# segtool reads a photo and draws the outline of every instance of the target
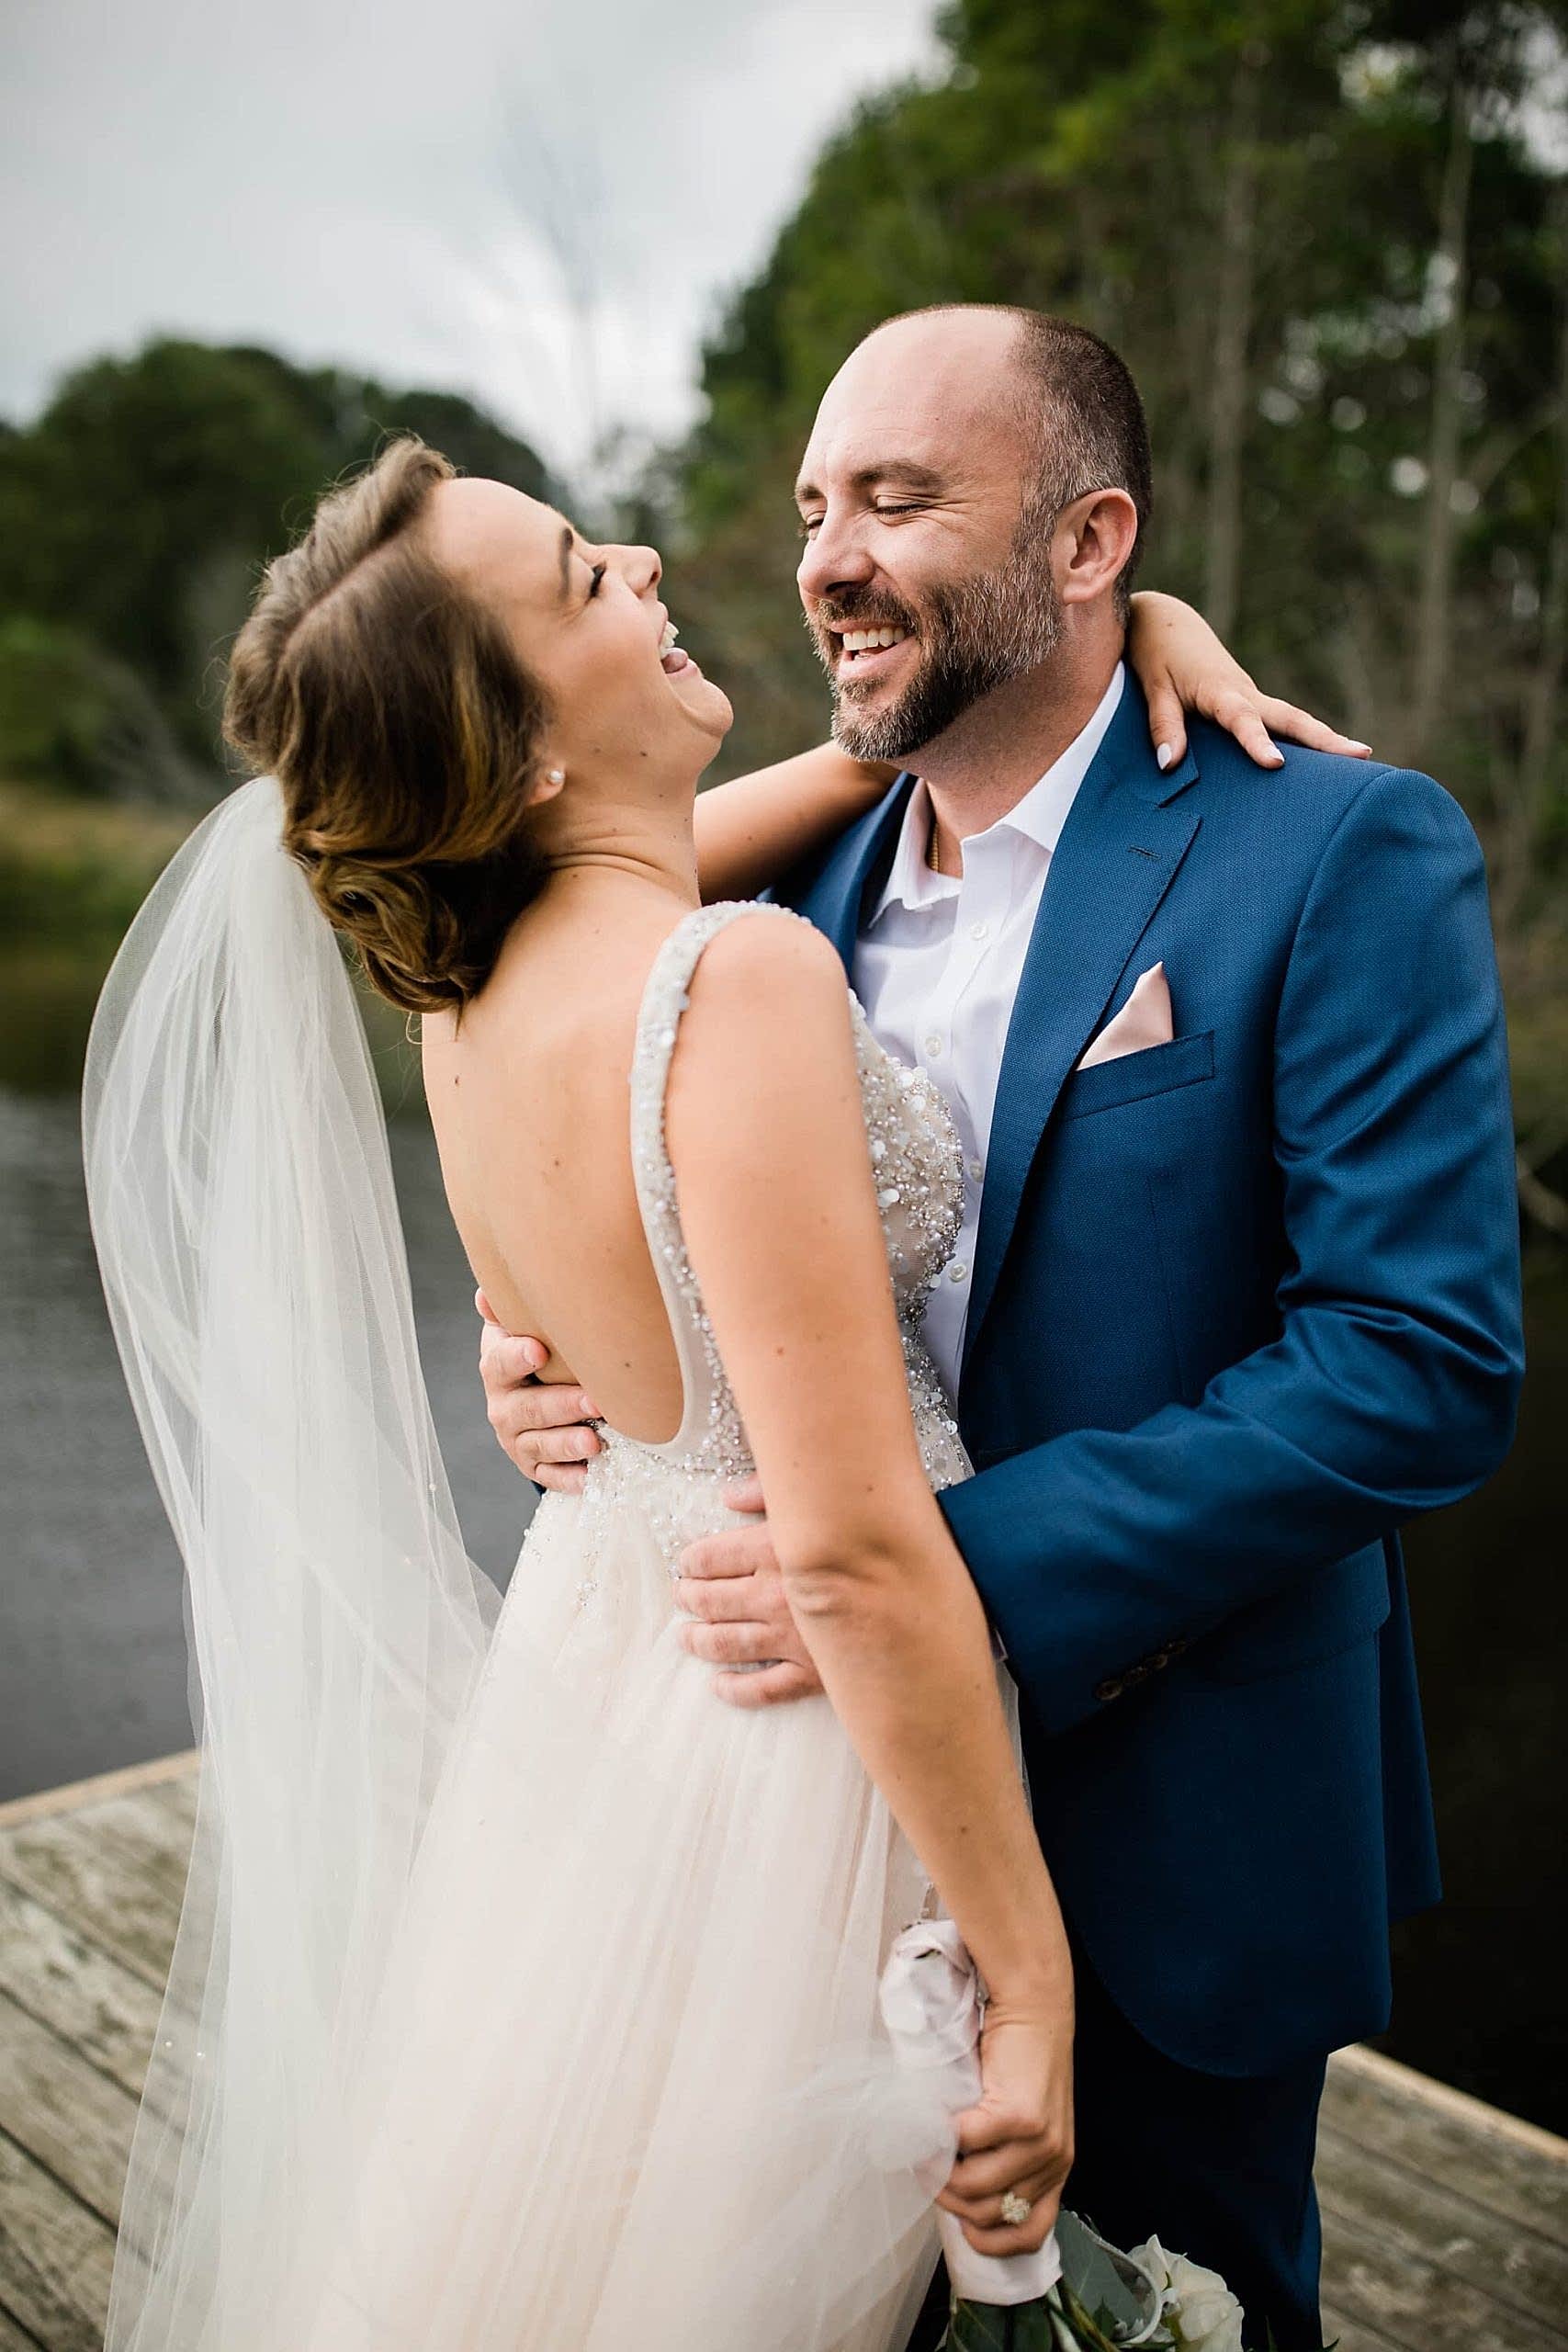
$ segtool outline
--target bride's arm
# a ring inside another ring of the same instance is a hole
[[[1270,736],[1276,733],[1309,748],[1356,757],[1368,757],[1370,746],[1341,734],[1300,707],[1262,692],[1196,609],[1180,599],[1157,591],[1139,591],[1131,595],[1126,653],[1146,695],[1151,735],[1163,767],[1171,765],[1186,752],[1186,712],[1196,711],[1228,730],[1258,764],[1273,768],[1282,762]]]
[[[808,854],[826,845],[879,799],[898,772],[893,764],[857,762],[830,742],[700,793],[694,814],[699,883],[705,901],[753,897]]]
[[[699,880],[705,900],[753,897],[799,860],[825,847],[879,798],[898,771],[891,764],[857,762],[830,742],[700,794],[695,813]],[[1145,689],[1152,739],[1169,766],[1186,752],[1186,712],[1198,711],[1228,730],[1260,766],[1281,764],[1271,733],[1310,747],[1360,757],[1369,750],[1296,707],[1262,692],[1198,612],[1181,600],[1156,591],[1139,591],[1131,597],[1126,656]]]
[[[716,937],[697,967],[673,1061],[666,1125],[689,1252],[769,1498],[769,1528],[799,1631],[850,1738],[941,1892],[991,1993],[983,2057],[986,2094],[960,2137],[970,2154],[951,2191],[977,2245],[1001,2253],[1041,2243],[1070,2159],[1071,1969],[1060,1915],[1033,1828],[1002,1713],[986,1615],[924,1475],[917,1445],[866,1140],[843,972],[829,942],[805,925],[760,911]],[[997,2224],[996,2195],[1015,2183],[1037,2203],[1029,2222],[1013,2231]]]

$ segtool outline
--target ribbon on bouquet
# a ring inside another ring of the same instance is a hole
[[[938,1917],[907,1927],[896,1939],[880,1979],[880,2007],[898,2061],[911,2069],[940,2072],[940,2089],[951,2115],[975,2106],[982,2091],[978,2052],[984,2006],[976,1969],[953,1921]],[[953,2288],[959,2299],[989,2305],[1013,2306],[1043,2297],[1061,2277],[1062,2262],[1054,2230],[1036,2252],[1003,2256],[983,2255],[970,2245],[957,2218],[942,2210],[938,2215],[942,2245]],[[933,2194],[944,2185],[946,2173],[931,2184]]]

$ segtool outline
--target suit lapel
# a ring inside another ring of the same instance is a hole
[[[812,884],[792,903],[834,942],[849,976],[852,976],[853,959],[863,905],[874,888],[884,879],[895,848],[905,808],[917,779],[909,773],[900,775],[881,801],[845,832]]]
[[[1030,1170],[1064,1082],[1105,1013],[1120,979],[1199,827],[1198,815],[1172,802],[1198,775],[1190,753],[1165,777],[1154,763],[1143,696],[1130,676],[1118,710],[1073,804],[1049,869],[1010,1023],[1000,1071],[987,1156],[964,1350],[966,1365],[996,1288]]]

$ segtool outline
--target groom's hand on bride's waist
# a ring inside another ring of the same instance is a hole
[[[731,1509],[756,1521],[688,1545],[681,1555],[682,1575],[673,1589],[677,1607],[688,1620],[678,1636],[692,1656],[718,1668],[712,1686],[725,1702],[741,1707],[762,1707],[819,1692],[822,1685],[794,1623],[764,1519],[761,1483],[754,1479],[725,1495]],[[507,1457],[534,1483],[551,1491],[576,1493],[583,1487],[586,1462],[601,1450],[601,1441],[584,1419],[596,1411],[581,1389],[569,1383],[543,1383],[536,1376],[549,1352],[537,1338],[508,1334],[495,1318],[482,1288],[475,1300],[483,1322],[479,1360],[491,1424]]]
[[[728,1529],[685,1545],[679,1557],[682,1573],[673,1589],[677,1607],[694,1622],[681,1626],[679,1638],[690,1655],[718,1668],[711,1686],[725,1702],[742,1708],[763,1707],[821,1692],[822,1684],[795,1623],[765,1520],[761,1487],[755,1478],[726,1491],[725,1500],[733,1511],[755,1516],[755,1524]]]
[[[476,1293],[476,1306],[483,1320],[480,1347],[480,1368],[491,1425],[507,1458],[536,1485],[554,1491],[575,1493],[582,1489],[586,1462],[601,1451],[601,1440],[587,1422],[598,1410],[581,1388],[570,1382],[542,1382],[535,1375],[548,1360],[548,1351],[537,1338],[508,1334],[495,1318],[482,1289]]]

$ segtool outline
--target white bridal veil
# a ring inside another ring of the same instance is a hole
[[[362,1023],[338,944],[280,839],[281,795],[267,776],[240,786],[195,831],[139,912],[104,987],[89,1044],[83,1113],[89,1207],[110,1313],[146,1445],[186,1565],[192,1712],[202,1750],[191,1871],[127,2181],[105,2352],[246,2352],[278,2273],[311,2268],[312,2181],[330,2156],[434,1788],[487,1649],[500,1595],[466,1557],[423,1385],[382,1112]]]

